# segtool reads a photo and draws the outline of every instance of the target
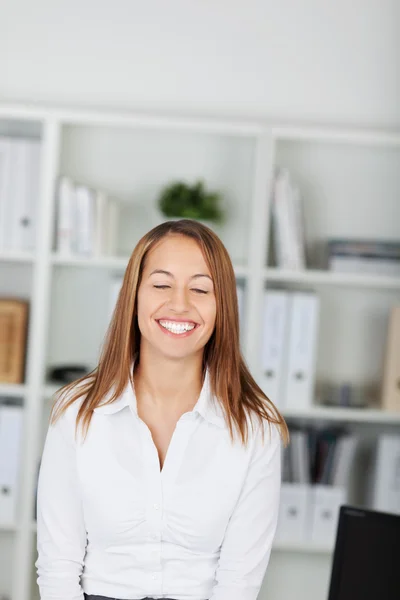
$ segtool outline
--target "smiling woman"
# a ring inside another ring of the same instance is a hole
[[[219,238],[208,228],[192,220],[164,222],[144,236],[133,251],[98,365],[91,374],[63,388],[54,407],[41,464],[38,489],[38,581],[42,600],[121,598],[134,600],[165,597],[181,600],[256,600],[266,568],[276,527],[280,484],[280,441],[288,439],[285,421],[251,376],[240,353],[238,312],[235,275],[229,255]]]

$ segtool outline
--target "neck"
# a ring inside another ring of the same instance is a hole
[[[202,355],[196,355],[179,359],[173,359],[158,355],[141,348],[140,353],[140,361],[135,368],[134,377],[136,397],[138,402],[147,404],[157,408],[161,408],[168,405],[169,408],[175,409],[196,403],[202,387]]]

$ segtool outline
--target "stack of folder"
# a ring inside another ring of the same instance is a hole
[[[262,383],[264,391],[272,402],[281,409],[292,408],[300,410],[305,410],[312,406],[315,386],[316,354],[320,304],[318,296],[312,292],[290,292],[283,290],[266,290],[264,298],[264,310],[261,359],[262,363]]]

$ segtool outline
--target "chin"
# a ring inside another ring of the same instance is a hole
[[[168,360],[174,360],[178,361],[187,359],[201,353],[204,349],[189,350],[191,349],[175,349],[171,348],[171,345],[165,346],[158,346],[152,346],[152,351],[164,358]]]

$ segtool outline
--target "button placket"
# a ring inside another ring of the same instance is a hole
[[[149,538],[155,542],[160,541],[161,537],[162,511],[162,490],[160,472],[157,452],[149,429],[146,424],[141,421],[141,434],[143,446],[144,472],[146,487],[146,519],[149,526]]]

